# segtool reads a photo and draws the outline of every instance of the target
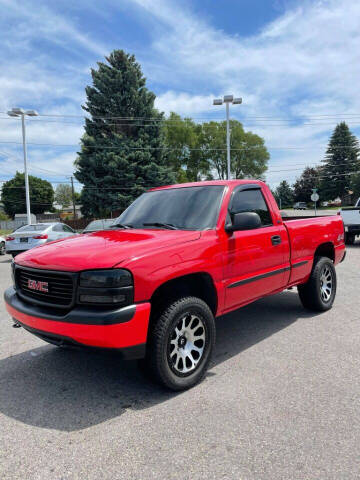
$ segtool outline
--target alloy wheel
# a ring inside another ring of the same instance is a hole
[[[320,289],[321,297],[324,302],[328,302],[330,300],[332,292],[333,286],[333,278],[331,269],[326,265],[325,265],[320,275]]]
[[[198,315],[187,313],[178,321],[171,333],[170,338],[168,352],[168,361],[171,368],[176,374],[182,376],[191,374],[197,367],[203,356],[206,339],[206,333],[204,323]]]

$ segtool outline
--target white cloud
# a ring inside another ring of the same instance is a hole
[[[168,91],[163,94],[161,94],[156,98],[155,105],[159,110],[164,112],[167,114],[171,112],[175,112],[181,115],[193,115],[199,112],[210,111],[214,95],[200,96],[202,95],[192,95],[182,92]]]
[[[274,147],[267,180],[274,185],[283,178],[293,180],[300,172],[279,173],[274,170],[301,163],[314,164],[322,158],[329,134],[336,123],[334,115],[360,111],[360,96],[358,92],[360,37],[360,3],[352,0],[303,1],[300,6],[288,10],[256,35],[249,37],[231,35],[216,29],[184,6],[192,3],[172,0],[128,0],[119,5],[118,0],[104,0],[99,7],[89,3],[87,11],[99,18],[99,10],[122,13],[128,5],[152,38],[152,42],[145,44],[137,56],[157,94],[156,106],[167,113],[173,110],[186,116],[215,116],[220,119],[224,113],[221,108],[212,106],[212,99],[228,92],[243,97],[244,104],[230,108],[232,115],[243,121],[245,127],[265,137],[267,145]],[[111,50],[107,43],[125,48],[122,35],[116,31],[103,42],[100,28],[89,33],[82,24],[79,6],[85,8],[86,2],[55,4],[25,0],[0,0],[0,7],[3,14],[0,20],[0,39],[3,54],[0,59],[0,111],[13,106],[36,107],[43,112],[72,115],[82,114],[80,106],[84,100],[84,87],[89,81],[89,67]],[[69,125],[41,122],[29,124],[29,138],[38,143],[77,144],[83,131],[80,119]],[[58,149],[32,147],[29,152],[35,158],[39,167],[71,171],[76,149],[71,153]],[[0,141],[20,141],[20,125],[0,119]],[[313,115],[333,115],[329,120],[319,118],[316,125],[304,125],[314,122]],[[275,117],[283,121],[267,121],[264,116]],[[300,147],[287,150],[278,150],[282,146]],[[108,17],[104,14],[101,18],[105,28]],[[358,128],[355,117],[350,126]],[[55,54],[59,51],[65,54],[60,58]],[[11,168],[11,162],[6,164],[6,169]],[[17,148],[8,146],[10,152]]]
[[[23,0],[0,0],[0,6],[6,13],[7,20],[10,18],[15,20],[14,27],[7,29],[7,33],[13,33],[16,41],[23,41],[23,44],[34,39],[34,36],[44,39],[49,42],[61,45],[62,47],[73,51],[81,47],[85,50],[99,55],[103,55],[108,52],[108,48],[99,41],[91,38],[74,25],[72,21],[64,16],[56,13],[47,6],[39,2],[34,2]]]
[[[185,113],[208,111],[207,94],[213,91],[243,96],[244,102],[240,107],[232,109],[233,115],[243,120],[245,126],[264,136],[268,145],[278,147],[287,145],[304,148],[304,150],[287,150],[287,158],[277,150],[273,150],[270,167],[280,164],[287,165],[303,160],[310,164],[318,163],[324,152],[318,145],[326,145],[330,132],[341,116],[324,119],[319,118],[314,126],[304,124],[314,121],[311,116],[329,114],[343,114],[360,111],[360,98],[357,80],[360,76],[360,32],[359,27],[360,3],[352,0],[309,1],[303,2],[301,6],[288,11],[263,29],[260,34],[245,39],[216,30],[171,0],[133,0],[137,5],[158,21],[162,28],[154,29],[153,51],[172,65],[174,74],[171,79],[177,87],[176,92],[171,88],[160,96],[159,102],[164,111],[184,108]],[[251,117],[269,115],[284,119],[276,125],[266,126],[266,120]],[[278,174],[271,174],[271,168],[267,176],[270,182],[275,183],[280,179]],[[292,180],[301,172],[282,174]],[[354,118],[350,126],[356,129],[360,122]],[[297,124],[286,119],[304,117]],[[187,90],[186,94],[179,93],[181,82]],[[204,94],[200,97],[203,101],[199,101],[199,90]]]

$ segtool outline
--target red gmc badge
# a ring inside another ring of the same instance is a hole
[[[29,289],[47,293],[48,291],[48,282],[41,281],[37,281],[32,279],[28,279],[28,283],[27,285]]]

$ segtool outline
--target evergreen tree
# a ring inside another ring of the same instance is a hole
[[[85,133],[82,139],[82,146],[75,164],[77,168],[75,176],[84,186],[81,196],[82,210],[85,216],[93,217],[107,215],[111,210],[124,209],[138,196],[150,187],[172,183],[174,179],[172,172],[165,166],[165,157],[163,153],[162,122],[164,116],[154,108],[155,95],[146,88],[140,65],[136,62],[135,57],[120,50],[114,50],[106,59],[107,63],[98,62],[98,70],[91,69],[93,85],[86,87],[87,102],[83,108],[90,115],[85,121]]]
[[[314,188],[319,188],[320,186],[321,169],[317,167],[306,167],[301,175],[295,182],[293,186],[294,194],[294,201],[309,202],[312,193]]]
[[[336,127],[330,139],[325,159],[323,160],[324,164],[322,171],[323,178],[321,184],[321,190],[324,200],[333,200],[338,197],[343,198],[347,194],[351,184],[351,175],[345,175],[360,169],[359,154],[359,144],[357,138],[350,132],[349,128],[345,122],[341,122]]]
[[[17,213],[26,213],[25,179],[24,173],[16,172],[14,178],[4,183],[2,189],[1,199],[3,203],[5,213],[11,217],[12,217]],[[54,192],[51,183],[38,177],[29,175],[29,187],[30,197],[31,213],[35,214],[44,213],[45,210],[53,210]]]
[[[288,182],[285,180],[283,180],[276,189],[275,192],[275,198],[279,206],[279,207],[283,208],[292,206],[292,204],[294,200],[294,194],[292,189]]]
[[[360,199],[360,174],[358,174],[353,176],[352,175],[351,189],[354,193],[353,192],[356,201],[359,197]]]

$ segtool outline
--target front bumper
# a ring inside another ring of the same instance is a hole
[[[11,287],[5,291],[4,297],[7,310],[14,320],[29,331],[51,343],[64,344],[70,344],[79,346],[100,348],[108,350],[116,349],[127,358],[139,358],[144,357],[150,313],[150,303],[135,304],[118,309],[104,310],[93,309],[86,307],[76,307],[64,314],[59,314],[57,309],[39,306],[23,301],[17,294],[15,288]]]

